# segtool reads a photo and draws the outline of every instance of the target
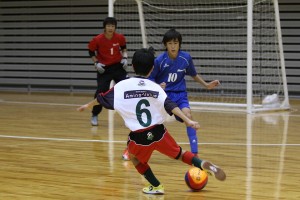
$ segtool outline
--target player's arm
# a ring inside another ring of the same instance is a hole
[[[95,63],[98,61],[98,60],[96,56],[96,55],[95,51],[94,51],[90,49],[88,49],[89,56],[90,56],[94,64]]]
[[[155,58],[154,63],[154,67],[149,77],[147,78],[150,80],[154,82],[156,82],[156,79],[158,75],[160,70],[159,69],[159,64],[157,60]],[[158,84],[160,84],[159,82]]]
[[[122,56],[122,60],[120,62],[125,70],[127,69],[128,65],[128,56],[127,52],[126,39],[125,37],[122,33],[119,38],[120,48]]]
[[[91,58],[93,62],[94,63],[98,61],[96,55],[95,50],[96,52],[97,47],[97,43],[95,38],[94,38],[89,42],[88,47],[88,51],[89,55]]]
[[[95,51],[93,51],[89,49],[89,54],[94,64],[96,70],[101,74],[103,74],[105,71],[104,67],[106,66],[104,64],[99,62],[96,56]]]
[[[199,83],[204,87],[207,89],[212,89],[216,87],[221,84],[220,83],[219,80],[215,80],[208,83],[199,75],[197,73],[191,56],[189,54],[187,58],[187,59],[189,63],[189,68],[188,66],[187,71],[186,73],[192,77],[195,81]]]
[[[90,110],[94,107],[92,106],[99,105],[99,101],[98,103],[97,99],[95,99],[90,102],[81,106],[78,108],[76,108],[78,109],[76,110],[81,112],[87,109],[91,109]]]
[[[122,57],[127,59],[128,57],[126,44],[122,46],[120,46],[122,55]]]
[[[127,54],[127,50],[126,39],[124,35],[122,34],[120,34],[118,38],[119,39],[120,49],[124,58],[125,56],[126,58],[128,57]]]
[[[95,99],[88,103],[83,105],[76,109],[81,112],[87,109],[91,109],[90,110],[96,105],[98,105],[100,104],[107,109],[109,109],[113,110],[114,108],[114,87],[104,93],[99,93]]]
[[[121,48],[122,58],[121,62],[120,62],[125,70],[126,70],[128,65],[128,60],[127,62],[128,56],[127,52],[126,43],[125,45],[120,47]]]
[[[177,105],[177,104],[172,101],[167,97],[165,101],[164,106],[169,115],[174,114],[179,117],[184,121],[186,125],[195,129],[199,129],[200,127],[199,123],[190,119],[181,111]]]
[[[203,79],[202,77],[197,74],[196,76],[192,76],[192,77],[195,81],[199,83],[203,86],[208,89],[212,89],[218,86],[219,84],[220,86],[220,84],[219,80],[215,80],[208,83],[204,80]]]
[[[103,74],[105,71],[104,66],[105,68],[105,64],[99,62],[96,55],[95,51],[97,50],[97,43],[95,38],[94,38],[89,42],[88,47],[88,51],[89,55],[91,58],[94,64],[96,70],[101,74]]]
[[[97,58],[96,57],[95,52],[91,51],[89,51],[89,54],[93,62],[94,63],[98,62]]]

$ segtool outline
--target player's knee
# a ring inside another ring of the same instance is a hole
[[[192,116],[190,112],[185,113],[185,115],[190,119],[192,119]]]

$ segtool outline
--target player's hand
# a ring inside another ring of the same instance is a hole
[[[104,66],[105,68],[105,65],[97,61],[98,62],[94,62],[96,63],[94,64],[97,71],[101,74],[103,74],[105,71]]]
[[[77,107],[77,111],[81,112],[87,109],[88,108],[88,104],[85,104],[83,105],[78,108]]]
[[[124,70],[126,70],[128,66],[128,64],[127,57],[123,57],[120,63],[121,63]]]
[[[166,84],[167,83],[163,82],[159,84],[163,90],[164,89],[166,88]]]
[[[210,84],[209,82],[206,88],[208,89],[212,89],[220,85],[220,84],[219,80],[213,80],[215,81],[211,81]]]
[[[196,130],[200,128],[200,124],[198,122],[190,120],[188,123],[185,124],[189,127],[195,128],[194,129]]]

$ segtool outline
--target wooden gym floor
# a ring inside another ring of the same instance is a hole
[[[155,174],[165,186],[165,195],[154,196],[142,194],[141,190],[146,182],[136,171],[131,162],[121,160],[121,156],[125,147],[128,131],[120,117],[112,111],[103,110],[99,118],[100,126],[91,128],[89,111],[81,113],[75,111],[78,106],[91,100],[90,96],[51,94],[23,94],[0,92],[0,200],[44,200],[48,199],[65,200],[131,199],[190,200],[196,199],[201,200],[210,199],[219,200],[283,200],[300,199],[300,132],[300,100],[291,101],[292,111],[248,115],[244,113],[197,111],[193,111],[193,118],[201,123],[201,128],[198,132],[200,157],[209,160],[222,167],[228,173],[226,182],[220,182],[211,177],[203,190],[199,192],[191,192],[184,183],[184,174],[190,167],[181,162],[173,160],[155,152],[150,161],[150,165]],[[185,149],[190,149],[184,125],[170,119],[166,124],[170,132],[181,146]]]

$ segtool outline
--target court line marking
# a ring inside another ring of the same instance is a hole
[[[82,105],[83,104],[70,104],[58,103],[40,102],[30,102],[8,101],[2,100],[0,103],[4,103],[21,104],[38,105],[58,106],[63,106],[78,107]],[[198,109],[193,109],[192,107],[192,111],[195,112],[206,112],[217,113],[215,112],[224,113],[233,113],[231,112],[219,110],[208,110],[202,109],[204,110]],[[300,114],[291,114],[296,110],[292,110],[290,111],[286,111],[281,113],[281,115],[289,114],[289,116],[294,117],[300,117]],[[255,113],[254,115],[260,116],[263,115],[268,114],[271,116],[277,114],[267,113]],[[245,112],[234,112],[237,114],[248,114]]]
[[[62,138],[49,138],[25,136],[18,136],[4,135],[0,135],[0,138],[22,139],[35,140],[57,141],[61,141],[78,142],[88,142],[107,143],[125,143],[128,141],[120,141],[100,140],[96,140],[80,139]],[[262,144],[256,144],[238,143],[197,143],[200,145],[221,145],[240,146],[282,146],[300,146],[300,144],[266,144],[268,143]],[[178,144],[189,144],[191,143],[185,142],[178,142]]]
[[[61,138],[46,138],[38,137],[22,136],[18,136],[0,135],[0,138],[7,138],[20,139],[39,140],[58,141],[62,141],[81,142],[90,142],[109,143],[126,143],[126,141],[121,141],[101,140],[85,140],[81,139]],[[7,103],[22,104],[41,105],[60,106],[79,106],[82,104],[67,104],[57,103],[37,102],[25,102],[11,101],[7,101],[0,99],[3,101],[0,101],[2,103]],[[224,145],[243,146],[248,146],[250,145],[246,143],[197,143],[200,145]],[[252,146],[300,146],[300,144],[250,144]],[[188,144],[190,143],[179,142],[177,143],[180,144]],[[290,114],[289,116],[296,116],[296,117],[300,116],[300,115],[294,115]],[[212,111],[210,112],[214,112],[216,111]],[[247,113],[243,113],[241,114],[245,114]]]
[[[43,105],[58,106],[80,106],[83,104],[71,104],[55,103],[39,102],[26,102],[10,101],[0,101],[0,103],[7,103],[18,104],[22,104],[37,105]]]

